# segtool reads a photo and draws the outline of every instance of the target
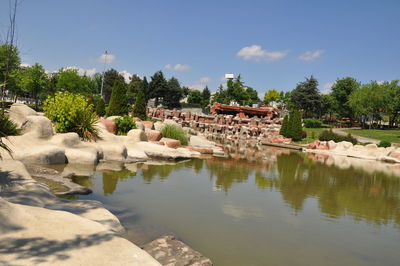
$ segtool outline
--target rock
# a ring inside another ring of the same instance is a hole
[[[106,161],[124,161],[127,156],[127,150],[125,146],[125,145],[114,143],[102,142],[98,142],[98,146],[101,150],[103,154],[102,159]]]
[[[139,150],[134,148],[127,147],[127,155],[126,162],[129,163],[138,162],[142,162],[148,160],[149,158],[144,151]]]
[[[65,150],[65,154],[68,163],[77,164],[89,164],[89,165],[93,164],[97,164],[99,160],[99,155],[98,150],[92,147],[80,147],[78,148],[66,148]]]
[[[25,163],[34,164],[65,164],[66,162],[65,150],[56,146],[50,145],[45,145],[41,146],[30,146],[29,149],[24,150],[18,149],[14,151],[13,156],[16,160],[20,160]]]
[[[114,121],[106,119],[100,119],[99,122],[103,125],[104,125],[108,132],[113,133],[111,134],[116,134],[117,126],[116,128],[116,123]]]
[[[144,131],[145,129],[145,125],[140,121],[136,121],[135,124],[136,124],[136,128],[141,130]]]
[[[128,141],[129,143],[133,143],[141,141],[147,141],[147,137],[145,131],[144,131],[140,129],[132,129],[127,133]]]
[[[200,152],[202,154],[213,154],[213,149],[211,148],[203,148],[199,147],[187,146],[187,149],[194,151]]]
[[[153,126],[154,126],[154,129],[161,132],[164,126],[164,123],[163,123],[159,121],[155,122]]]
[[[41,116],[27,116],[25,121],[21,128],[22,128],[22,135],[29,134],[34,137],[46,139],[51,137],[54,133],[53,132],[53,126],[51,122],[47,117]]]
[[[122,116],[110,116],[106,118],[106,120],[113,121],[116,119],[122,118]]]
[[[214,148],[215,146],[215,142],[209,141],[203,137],[199,136],[191,136],[190,138],[189,145],[194,147],[209,148]]]
[[[317,140],[313,142],[308,144],[307,147],[307,149],[317,149],[317,148],[319,145],[319,140]]]
[[[147,130],[145,131],[148,141],[159,141],[162,137],[162,135],[160,131],[154,130]]]
[[[378,148],[378,146],[376,144],[372,143],[370,144],[368,144],[364,146],[366,148],[364,149],[373,150],[377,150]]]
[[[147,156],[156,158],[165,159],[187,159],[192,158],[192,156],[185,152],[183,152],[177,149],[173,149],[166,146],[162,146],[151,142],[139,142],[135,143],[134,148],[141,150],[145,152]]]
[[[337,145],[337,143],[332,140],[328,141],[327,145],[330,150],[335,149]]]
[[[19,128],[25,123],[28,116],[37,116],[37,112],[31,108],[24,104],[15,103],[13,104],[12,104],[9,110],[9,116],[10,120],[14,122]]]
[[[176,149],[177,148],[181,146],[181,142],[178,140],[173,139],[169,138],[165,138],[163,137],[160,141],[160,142],[164,142],[167,147]]]
[[[142,121],[143,126],[144,124],[145,129],[152,129],[153,127],[153,122],[149,121]]]
[[[50,141],[55,144],[58,145],[60,145],[68,147],[72,147],[77,145],[81,142],[78,134],[76,133],[60,133],[53,136]]]
[[[206,266],[213,266],[211,260],[205,257],[200,253],[192,249],[188,246],[174,237],[175,236],[167,235],[159,238],[143,246],[142,248],[151,255],[159,262],[163,265],[176,266],[187,266],[191,265]]]

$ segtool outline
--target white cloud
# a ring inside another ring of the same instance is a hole
[[[299,56],[299,59],[305,61],[314,61],[315,59],[320,57],[325,51],[323,50],[315,50],[313,51],[307,51],[303,54]]]
[[[169,70],[180,71],[186,71],[190,69],[191,67],[189,65],[185,64],[178,64],[174,65],[169,64],[165,65],[165,68]]]
[[[201,77],[200,79],[196,80],[193,84],[188,87],[191,88],[202,91],[205,87],[211,80],[211,78],[207,77]]]
[[[375,82],[379,85],[382,85],[385,81],[377,81]]]
[[[329,94],[331,91],[331,89],[334,84],[334,82],[327,82],[329,83],[325,83],[323,86],[323,90],[320,92],[323,94]]]
[[[116,57],[115,55],[107,53],[106,55],[105,53],[103,54],[96,60],[100,63],[105,64],[103,63],[109,64],[113,63],[115,61]]]
[[[286,56],[288,52],[286,51],[269,51],[265,50],[259,45],[251,45],[253,46],[248,46],[241,49],[238,51],[237,56],[241,57],[245,60],[251,60],[256,61],[258,62],[263,60],[272,61],[278,60]]]
[[[131,73],[126,70],[124,70],[118,73],[121,74],[123,76],[126,83],[129,83],[131,79],[132,75]]]
[[[86,69],[80,67],[74,66],[69,66],[62,68],[66,70],[69,69],[77,70],[79,75],[82,76],[86,75],[87,76],[93,76],[96,72],[96,68]]]
[[[20,67],[25,68],[32,66],[31,65],[27,63],[22,63],[21,62]]]

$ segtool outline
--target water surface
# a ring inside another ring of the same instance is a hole
[[[120,218],[127,231],[126,237],[140,245],[167,233],[172,233],[189,245],[211,259],[217,265],[400,265],[400,179],[397,175],[398,168],[392,165],[379,165],[373,161],[362,161],[339,158],[334,159],[270,148],[247,149],[241,148],[232,150],[229,158],[215,158],[197,159],[170,165],[138,164],[123,166],[106,167],[89,177],[79,177],[76,181],[93,189],[94,194],[80,197],[100,200]]]

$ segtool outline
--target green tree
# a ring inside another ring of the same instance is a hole
[[[292,140],[296,141],[300,141],[302,138],[302,127],[301,116],[301,112],[297,110],[295,110],[290,114],[288,122],[289,126],[288,127],[288,136],[293,139]]]
[[[0,83],[2,91],[8,90],[8,86],[9,82],[8,80],[10,73],[19,68],[21,62],[18,49],[14,45],[4,44],[0,46]]]
[[[268,91],[264,96],[264,103],[266,104],[270,104],[271,102],[275,102],[279,100],[280,96],[279,92],[277,90],[273,89],[269,90]]]
[[[143,92],[145,96],[145,99],[146,105],[147,103],[151,98],[149,96],[149,84],[146,77],[144,77],[142,81],[142,92]]]
[[[289,137],[288,131],[289,127],[289,115],[285,115],[283,120],[281,128],[279,133],[281,133],[279,134],[285,137]]]
[[[205,107],[210,103],[211,93],[207,85],[203,90],[202,93],[202,106]]]
[[[322,97],[321,113],[322,115],[327,114],[329,114],[331,117],[336,108],[336,104],[335,99],[331,93],[320,96]]]
[[[168,80],[167,85],[167,91],[165,95],[163,97],[163,105],[170,109],[175,108],[181,108],[180,101],[183,97],[183,91],[180,85],[178,80],[174,77],[173,77]]]
[[[345,77],[347,78],[337,79],[332,87],[332,91],[331,93],[334,100],[334,106],[332,106],[336,112],[339,116],[348,118],[353,119],[354,115],[353,111],[349,104],[349,98],[352,92],[358,89],[361,85],[357,80],[351,77]]]
[[[398,118],[400,110],[400,89],[399,82],[398,80],[394,80],[390,82],[384,82],[379,86],[382,86],[386,100],[385,101],[384,110],[389,116],[389,127],[393,127]]]
[[[117,80],[112,88],[112,92],[109,105],[107,109],[107,116],[120,115],[120,116],[125,115],[128,113],[128,106],[126,94],[127,88],[126,90],[126,85],[125,83],[118,80]]]
[[[292,91],[291,96],[291,101],[293,105],[296,109],[304,111],[304,116],[308,118],[309,117],[319,117],[321,112],[321,105],[322,101],[321,96],[318,89],[318,82],[312,75],[310,78],[306,78],[306,80],[297,84],[296,88]]]
[[[47,83],[47,75],[43,67],[37,63],[31,67],[25,68],[19,71],[17,78],[17,84],[21,89],[27,93],[33,98],[35,99],[35,107],[37,110],[38,104],[38,98],[39,94],[43,91]]]
[[[130,82],[128,86],[127,96],[128,102],[129,104],[133,104],[135,102],[136,96],[139,91],[143,91],[142,85],[142,81],[139,76],[135,75],[133,75]]]
[[[95,107],[95,111],[98,116],[104,116],[106,114],[106,110],[105,101],[98,95],[97,94],[94,98]]]
[[[189,93],[188,98],[188,103],[191,104],[201,104],[202,100],[202,95],[200,91],[196,90],[193,90]]]
[[[251,87],[246,87],[246,93],[247,93],[249,98],[248,103],[250,105],[254,103],[259,102],[260,100],[258,96],[258,92],[254,89]]]
[[[132,115],[141,119],[141,120],[145,120],[147,119],[146,104],[146,99],[144,94],[142,90],[139,90],[137,94],[137,95]]]
[[[149,92],[148,90],[149,99],[151,99],[155,98],[155,105],[157,106],[163,98],[167,95],[168,91],[168,83],[164,77],[164,75],[162,71],[157,71],[151,78],[151,80],[149,84]]]
[[[88,81],[88,79],[84,77],[82,77],[78,74],[78,70],[74,69],[60,69],[59,73],[57,75],[57,80],[56,85],[57,91],[67,91],[76,94],[88,94],[90,93],[90,89]]]
[[[114,86],[114,84],[118,81],[125,84],[125,80],[123,76],[116,70],[114,69],[109,69],[111,70],[107,70],[104,74],[103,94],[103,96],[102,94],[104,101],[105,99],[106,104],[110,102],[111,94],[112,94],[112,90]]]

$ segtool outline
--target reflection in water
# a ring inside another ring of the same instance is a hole
[[[248,149],[228,147],[231,155],[227,158],[210,157],[203,159],[196,159],[179,163],[161,164],[134,164],[120,171],[104,171],[102,175],[104,195],[112,194],[116,189],[119,181],[135,177],[137,171],[142,171],[139,175],[147,184],[151,184],[154,179],[165,180],[173,173],[180,169],[189,168],[193,169],[194,173],[199,174],[205,171],[209,177],[215,189],[229,193],[232,186],[245,182],[253,182],[261,190],[272,190],[280,192],[284,201],[297,213],[303,210],[306,199],[311,198],[317,199],[320,212],[331,218],[336,218],[348,215],[357,220],[364,220],[377,225],[393,223],[400,225],[400,178],[380,172],[367,172],[360,168],[349,167],[345,169],[326,164],[327,158],[323,158],[325,163],[315,162],[315,156],[286,150],[260,148]],[[223,211],[232,216],[261,215],[260,210],[238,210],[227,204]],[[91,179],[87,178],[79,181],[82,185],[91,186]]]

